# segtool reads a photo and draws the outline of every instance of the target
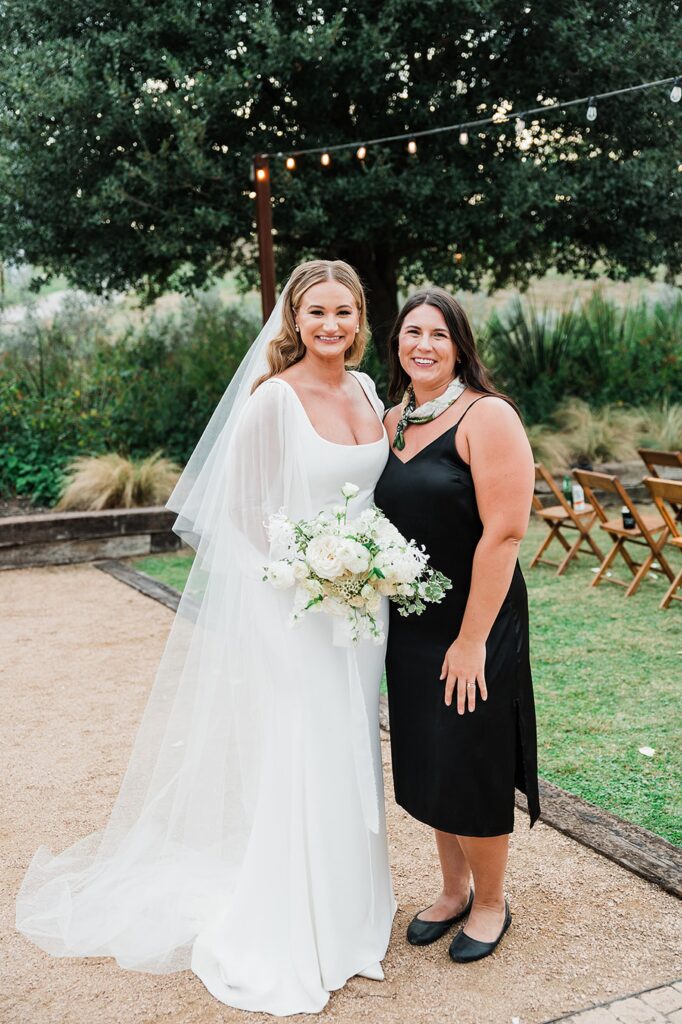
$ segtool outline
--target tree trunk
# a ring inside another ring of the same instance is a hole
[[[340,256],[349,262],[358,271],[366,291],[368,307],[368,316],[375,348],[380,359],[385,364],[387,357],[387,343],[390,331],[398,313],[398,291],[396,271],[397,259],[394,253],[381,247],[362,246],[349,249]]]

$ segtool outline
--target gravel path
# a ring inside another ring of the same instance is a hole
[[[241,1013],[215,1002],[191,972],[162,977],[124,971],[109,959],[53,959],[35,948],[14,930],[14,898],[28,860],[43,841],[56,851],[104,823],[125,767],[135,730],[173,614],[165,608],[88,565],[0,572],[0,614],[4,641],[0,650],[0,745],[1,869],[0,884],[1,956],[0,1019],[4,1024],[200,1024],[272,1021],[271,1017]],[[387,779],[389,838],[399,909],[385,967],[385,983],[356,978],[333,997],[322,1015],[289,1019],[352,1024],[365,1019],[382,1024],[511,1024],[537,1024],[679,979],[681,906],[676,899],[540,823],[530,833],[525,815],[519,813],[513,838],[508,887],[515,922],[495,957],[471,966],[453,966],[447,956],[447,939],[422,951],[409,947],[403,937],[407,921],[436,894],[436,860],[429,830],[412,820],[393,803],[389,772]],[[385,762],[389,770],[389,750],[384,740]]]

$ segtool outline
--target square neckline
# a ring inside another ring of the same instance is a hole
[[[367,393],[366,389],[354,371],[348,371],[356,379],[364,395],[383,431],[383,435],[375,441],[371,442],[348,444],[332,441],[322,436],[315,428],[299,395],[294,387],[281,377],[271,377],[269,381],[282,383],[292,392],[301,411],[312,433],[321,441],[334,447],[347,448],[365,448],[374,447],[387,441],[391,444],[386,429]]]

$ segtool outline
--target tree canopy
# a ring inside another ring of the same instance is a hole
[[[283,280],[294,264],[309,256],[345,257],[359,269],[369,288],[371,321],[380,334],[394,311],[398,286],[427,280],[459,288],[521,284],[551,266],[589,276],[596,268],[616,278],[649,273],[662,264],[675,276],[682,265],[679,152],[682,105],[670,102],[670,86],[603,100],[591,124],[580,106],[531,118],[518,136],[513,117],[527,109],[681,73],[682,23],[678,1],[584,0],[519,4],[510,0],[374,0],[231,3],[226,0],[127,0],[63,0],[48,7],[40,0],[2,0],[0,64],[0,258],[27,260],[93,290],[146,286],[151,294],[171,284],[190,289],[235,266],[248,282],[257,279],[250,174],[252,154],[364,140],[506,113],[508,121],[470,134],[469,145],[460,145],[456,132],[423,139],[412,156],[402,142],[372,146],[363,162],[347,151],[323,169],[317,157],[301,157],[294,172],[273,161],[273,209],[278,276]]]

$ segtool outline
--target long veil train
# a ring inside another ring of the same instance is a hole
[[[162,974],[190,967],[192,938],[219,894],[230,890],[248,839],[272,725],[272,667],[280,652],[268,650],[250,610],[258,606],[260,621],[275,620],[281,611],[276,594],[259,583],[266,545],[261,513],[286,505],[293,492],[304,501],[306,483],[293,455],[280,448],[288,411],[283,402],[268,408],[270,438],[250,431],[243,409],[254,381],[266,370],[265,348],[281,325],[282,298],[245,358],[217,408],[167,505],[178,514],[174,529],[198,551],[174,621],[115,805],[104,830],[87,836],[57,856],[42,846],[31,861],[17,900],[17,928],[52,955],[111,955],[124,967]],[[258,687],[243,685],[245,680],[259,678]]]

